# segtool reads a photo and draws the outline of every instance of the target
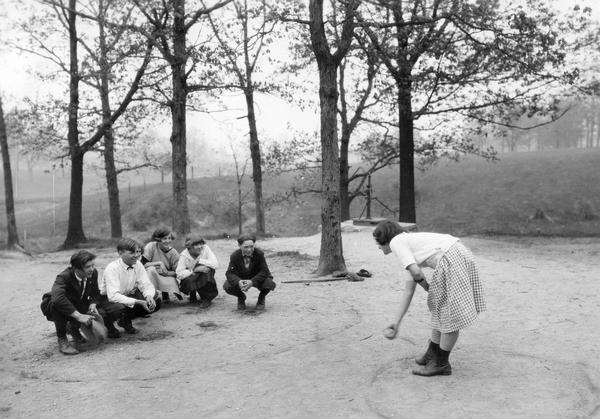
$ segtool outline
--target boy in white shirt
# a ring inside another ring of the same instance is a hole
[[[140,260],[142,251],[142,245],[133,239],[121,238],[116,246],[119,254],[119,259],[109,263],[103,273],[102,281],[100,281],[101,305],[106,312],[114,319],[118,319],[117,324],[130,334],[134,334],[139,331],[132,326],[132,318],[140,317],[159,310],[161,304],[158,294],[149,279],[145,269]]]

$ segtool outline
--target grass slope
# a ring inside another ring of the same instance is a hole
[[[442,230],[461,235],[481,233],[506,234],[587,235],[600,235],[600,149],[578,149],[574,150],[558,150],[535,153],[517,153],[502,155],[500,162],[488,163],[471,157],[455,164],[445,163],[419,176],[417,182],[418,198],[417,213],[421,229]],[[537,210],[542,210],[549,220],[531,219]]]

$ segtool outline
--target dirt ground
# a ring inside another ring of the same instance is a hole
[[[70,357],[58,353],[53,325],[38,310],[42,293],[49,290],[56,274],[66,266],[70,251],[40,255],[31,260],[13,253],[0,254],[0,270],[4,292],[0,294],[0,416],[10,417],[153,418],[188,417],[203,418],[410,418],[414,417],[523,418],[569,418],[600,417],[600,334],[599,239],[489,238],[468,237],[463,239],[475,254],[482,273],[488,308],[473,326],[463,332],[451,356],[452,376],[427,378],[412,376],[413,357],[423,351],[429,334],[425,292],[418,290],[397,339],[389,342],[381,333],[394,316],[405,276],[392,256],[384,257],[373,243],[369,227],[360,232],[344,233],[344,250],[349,270],[368,269],[374,275],[363,282],[338,282],[287,284],[284,280],[311,279],[310,271],[316,267],[320,237],[282,238],[260,241],[279,287],[267,299],[267,310],[261,314],[235,312],[236,299],[221,292],[210,309],[203,311],[186,303],[172,303],[150,317],[133,321],[140,334],[109,341],[99,348]],[[209,242],[221,264],[216,276],[222,284],[229,253],[237,247],[233,239]],[[116,250],[95,249],[99,269],[116,257]],[[248,302],[251,308],[258,294],[252,289]]]

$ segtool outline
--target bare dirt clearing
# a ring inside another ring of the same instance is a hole
[[[452,354],[453,376],[428,378],[412,376],[413,357],[424,349],[429,334],[425,292],[418,291],[397,339],[389,342],[380,333],[393,317],[403,284],[397,262],[383,256],[374,244],[368,228],[360,232],[344,233],[344,250],[349,270],[368,269],[374,276],[362,282],[340,282],[284,284],[283,280],[309,279],[317,261],[320,236],[272,239],[260,242],[279,286],[267,299],[267,310],[262,313],[238,313],[234,298],[221,292],[210,309],[205,311],[185,303],[172,303],[153,316],[135,321],[142,333],[110,341],[96,350],[69,357],[58,354],[53,325],[38,311],[41,294],[49,289],[57,273],[64,268],[71,252],[46,253],[30,260],[15,254],[0,254],[0,267],[4,291],[0,296],[0,417],[245,417],[341,417],[500,417],[600,417],[600,364],[598,360],[600,309],[599,239],[504,238],[500,239],[469,237],[462,240],[473,250],[482,272],[488,308],[475,325],[464,332]],[[221,286],[229,253],[237,247],[234,239],[209,242],[221,264],[216,276]],[[117,256],[113,249],[95,249],[100,269]],[[251,290],[248,306],[252,308],[258,292]]]

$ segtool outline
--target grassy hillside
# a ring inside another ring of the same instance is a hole
[[[419,176],[417,186],[418,192],[418,215],[422,229],[443,230],[461,235],[480,233],[503,234],[586,235],[600,235],[600,150],[559,150],[536,153],[515,153],[500,156],[501,160],[495,163],[488,163],[472,158],[466,159],[458,164],[447,163]],[[532,218],[537,210],[542,210],[548,219],[537,220]]]
[[[444,161],[427,171],[416,173],[417,205],[417,220],[420,230],[441,231],[461,235],[475,234],[562,235],[600,235],[600,149],[582,149],[500,155],[500,161],[492,163],[471,157],[455,162]],[[189,207],[194,229],[208,236],[237,233],[236,203],[237,193],[235,180],[230,177],[193,179],[189,181]],[[124,228],[127,234],[143,239],[157,224],[168,224],[171,212],[171,185],[166,183],[135,187],[122,187],[121,198]],[[37,197],[17,201],[17,220],[21,238],[27,233],[27,243],[34,248],[52,248],[64,241],[68,211],[67,199],[58,200],[53,214],[51,199]],[[276,235],[288,236],[313,234],[318,231],[320,208],[319,196],[303,195],[296,200],[269,205],[266,212],[268,233]],[[110,235],[106,194],[102,192],[84,196],[84,220],[87,237],[106,238]],[[373,194],[393,211],[398,208],[398,167],[377,174],[373,178]],[[288,189],[293,181],[291,176],[267,178],[264,186],[266,199]],[[244,207],[244,227],[251,231],[254,222],[251,185],[248,179],[243,186],[246,203]],[[392,218],[393,214],[378,203],[373,203],[372,215]],[[364,209],[364,200],[360,197],[352,204],[352,217],[358,217]],[[548,219],[532,219],[537,210],[542,210]],[[5,216],[3,212],[1,221],[4,228]]]

